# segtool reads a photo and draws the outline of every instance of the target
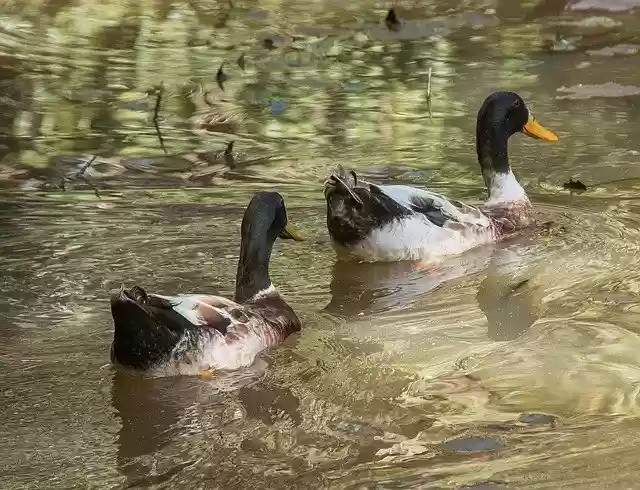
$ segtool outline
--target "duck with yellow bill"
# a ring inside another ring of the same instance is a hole
[[[340,258],[367,262],[412,260],[431,263],[445,256],[458,254],[479,245],[498,241],[517,231],[535,224],[535,216],[530,200],[512,172],[509,162],[507,147],[509,138],[518,131],[532,138],[554,142],[559,138],[535,119],[520,96],[512,92],[496,92],[486,98],[477,115],[476,136],[477,156],[489,197],[481,208],[466,204],[429,190],[403,185],[380,185],[360,179],[353,170],[347,171],[340,165],[325,183],[324,192],[327,205],[327,225],[333,246]]]
[[[274,287],[269,276],[269,262],[276,238],[299,240],[304,239],[289,225],[283,197],[276,192],[259,192],[251,200],[245,211],[241,227],[240,255],[237,270],[235,296],[233,300],[208,294],[161,295],[148,293],[138,285],[128,289],[122,288],[111,296],[111,310],[114,322],[114,335],[111,350],[111,362],[118,367],[155,376],[210,374],[217,370],[232,370],[251,365],[259,353],[269,347],[280,344],[292,333],[300,330],[301,324],[296,314]]]

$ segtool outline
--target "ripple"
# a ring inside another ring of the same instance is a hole
[[[625,97],[635,95],[640,95],[640,87],[631,85],[623,85],[613,82],[606,82],[608,83],[597,85],[580,84],[569,87],[561,87],[556,90],[559,92],[565,93],[568,95],[556,96],[557,99],[566,99],[573,100],[590,99],[596,97]]]
[[[465,452],[492,452],[497,451],[503,448],[502,442],[494,438],[483,436],[468,436],[446,441],[443,445],[443,449],[446,451],[467,453]]]
[[[527,413],[519,416],[518,421],[524,424],[531,425],[546,425],[555,426],[557,422],[557,418],[551,415],[538,413]]]
[[[635,94],[640,82],[635,69],[637,18],[614,11],[636,8],[633,2],[504,2],[489,10],[444,2],[397,6],[402,28],[391,32],[382,24],[386,11],[369,2],[338,5],[292,1],[274,15],[264,6],[205,6],[203,2],[164,3],[141,16],[121,2],[90,5],[16,0],[4,8],[0,30],[0,134],[0,257],[0,325],[7,489],[47,480],[54,488],[168,485],[180,489],[224,480],[226,488],[385,488],[634,487],[637,482],[639,363],[640,232]],[[562,129],[559,143],[547,146],[517,135],[510,140],[510,161],[537,208],[553,225],[546,232],[474,250],[427,274],[407,264],[337,264],[326,231],[322,182],[339,161],[379,182],[425,186],[477,204],[486,197],[474,150],[475,116],[488,90],[515,90],[550,127]],[[196,379],[145,380],[113,376],[107,360],[112,333],[107,294],[122,282],[140,281],[156,291],[233,293],[242,211],[253,192],[274,189],[285,195],[289,217],[310,239],[302,245],[278,242],[273,252],[272,279],[303,321],[303,331],[247,369],[208,381]],[[589,190],[578,196],[561,189],[570,177],[585,182]],[[83,175],[100,190],[99,198],[77,174],[93,155],[97,156]],[[223,62],[226,81],[221,88],[215,73]],[[424,99],[431,72],[432,98]],[[536,25],[524,18],[534,9]]]
[[[515,487],[510,486],[504,482],[494,481],[484,481],[461,486],[457,488],[460,490],[515,490]]]

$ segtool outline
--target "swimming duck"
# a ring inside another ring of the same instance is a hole
[[[340,165],[325,183],[324,193],[327,204],[327,227],[338,257],[368,262],[412,260],[431,263],[447,255],[459,254],[473,247],[499,240],[511,233],[536,223],[531,204],[524,190],[517,181],[509,165],[507,145],[509,137],[518,132],[537,139],[556,141],[558,137],[535,120],[520,96],[511,92],[496,92],[486,98],[478,113],[476,132],[476,147],[482,175],[488,191],[488,198],[481,209],[446,197],[431,191],[404,185],[379,185],[359,179],[354,171],[347,171]]]
[[[301,324],[294,311],[279,294],[271,282],[269,274],[270,255],[276,238],[304,240],[288,223],[284,200],[277,192],[259,192],[252,198],[244,214],[241,227],[241,241],[234,300],[205,294],[194,294],[171,296],[149,294],[138,285],[128,289],[122,288],[111,296],[111,310],[114,322],[114,335],[111,351],[111,360],[114,365],[130,370],[156,375],[209,375],[219,369],[231,370],[251,365],[262,350],[281,343],[292,333],[300,330]]]

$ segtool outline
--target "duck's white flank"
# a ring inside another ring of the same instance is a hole
[[[515,202],[528,201],[528,197],[511,170],[507,173],[496,173],[492,175],[489,190],[489,198],[484,205],[490,207],[510,202]]]
[[[375,185],[378,189],[396,202],[415,214],[398,218],[390,223],[374,230],[364,239],[346,250],[339,245],[334,244],[338,255],[348,254],[366,262],[410,260],[435,261],[445,256],[459,254],[473,247],[494,241],[496,237],[496,232],[491,220],[477,208],[463,203],[454,204],[442,195],[428,190],[402,185]],[[439,226],[419,211],[424,204],[442,212],[446,220],[443,226]]]
[[[184,342],[188,341],[184,337],[175,347],[168,361],[155,369],[155,375],[165,376],[184,375],[196,375],[204,371],[213,370],[235,370],[246,367],[251,366],[261,352],[272,345],[267,340],[260,332],[260,327],[256,328],[255,319],[247,324],[247,332],[243,334],[242,341],[228,342],[222,334],[215,330],[211,330],[199,337],[196,348],[190,346],[188,353],[184,353]]]
[[[458,254],[476,246],[495,241],[495,232],[487,218],[487,227],[457,228],[441,227],[434,224],[422,214],[415,214],[398,220],[373,231],[370,235],[356,245],[350,248],[349,252],[364,261],[384,261],[417,260],[427,261],[436,260],[444,256]]]

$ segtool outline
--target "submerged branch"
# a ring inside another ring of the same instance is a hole
[[[433,119],[432,112],[432,82],[431,84],[432,76],[432,67],[430,67],[428,73],[428,78],[427,93],[426,97],[427,101],[427,107],[430,119],[432,120]]]
[[[82,180],[90,187],[92,188],[95,194],[98,199],[101,199],[98,188],[90,181],[88,179],[85,175],[81,175],[80,178]]]
[[[156,101],[154,111],[153,122],[160,145],[165,155],[169,154],[168,153],[165,146],[158,121],[159,113],[161,107],[164,90],[164,83],[160,81],[160,85],[155,89],[156,95]]]
[[[91,166],[96,159],[97,157],[97,155],[93,155],[88,161],[80,170],[78,176],[84,176],[85,171]]]
[[[81,180],[91,187],[95,194],[98,199],[101,199],[98,188],[89,180],[85,174],[86,170],[91,166],[96,159],[98,155],[93,155],[78,171],[62,177],[60,184],[62,191],[65,192],[66,188],[65,182],[68,181]]]

